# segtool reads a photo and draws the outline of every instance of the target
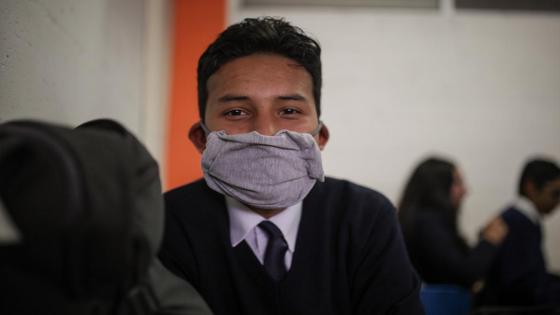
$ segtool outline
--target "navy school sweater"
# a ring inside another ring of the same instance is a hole
[[[277,315],[348,314],[424,314],[419,299],[419,281],[409,262],[394,209],[388,200],[377,192],[345,181],[328,178],[322,183],[317,183],[303,202],[303,209],[291,268],[285,278],[277,283],[271,279],[244,241],[233,249],[230,242],[228,215],[224,197],[211,189],[201,180],[173,190],[165,194],[166,210],[166,227],[160,257],[165,266],[181,277],[189,281],[202,295],[216,315],[258,315],[273,314]]]
[[[539,305],[560,306],[560,278],[547,272],[544,254],[542,250],[542,233],[541,226],[534,223],[514,206],[503,211],[501,215],[508,226],[509,232],[501,247],[489,273],[485,288],[478,297],[478,303],[483,305],[532,306]]]

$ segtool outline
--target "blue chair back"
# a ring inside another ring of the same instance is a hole
[[[466,289],[457,285],[441,284],[423,284],[420,293],[421,300],[427,315],[467,315],[471,309],[471,300],[472,298],[470,292]]]

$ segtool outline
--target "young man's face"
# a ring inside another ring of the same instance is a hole
[[[283,129],[300,132],[311,132],[318,127],[318,120],[313,93],[312,77],[303,66],[292,60],[279,55],[271,54],[255,54],[235,59],[225,64],[209,78],[207,84],[208,96],[205,115],[205,125],[212,131],[225,130],[227,134],[235,134],[256,131],[264,135],[272,135]],[[205,143],[205,136],[200,134],[200,127],[196,124],[191,128],[190,137],[199,151],[203,151]],[[315,138],[322,150],[328,139],[328,131],[324,126]]]
[[[531,193],[530,198],[533,202],[540,213],[544,215],[551,213],[558,205],[560,201],[560,178],[552,181],[547,182],[540,190],[536,189]]]

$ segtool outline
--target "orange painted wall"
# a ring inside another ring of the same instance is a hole
[[[166,176],[165,191],[201,177],[200,155],[188,139],[188,131],[193,123],[198,121],[197,89],[196,72],[198,58],[207,47],[225,27],[225,0],[172,0],[173,16],[171,69],[170,94],[170,104],[169,108],[167,137],[165,153],[166,165]]]

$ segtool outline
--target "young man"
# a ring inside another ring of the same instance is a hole
[[[300,30],[281,19],[262,18],[245,20],[227,28],[199,59],[198,80],[200,122],[193,125],[189,134],[190,139],[202,154],[203,179],[166,193],[167,220],[164,241],[160,256],[166,266],[194,285],[216,315],[309,314],[423,314],[418,295],[419,283],[407,257],[393,206],[379,193],[346,181],[324,178],[319,150],[324,148],[329,138],[328,128],[320,121],[321,64],[319,44]]]
[[[528,162],[523,169],[518,189],[519,199],[502,213],[502,217],[508,226],[509,232],[501,248],[489,273],[485,288],[480,297],[480,303],[486,305],[520,305],[524,306],[547,305],[553,305],[560,306],[560,277],[547,273],[542,247],[543,234],[541,221],[543,217],[553,212],[560,201],[560,168],[551,161],[536,159]]]

